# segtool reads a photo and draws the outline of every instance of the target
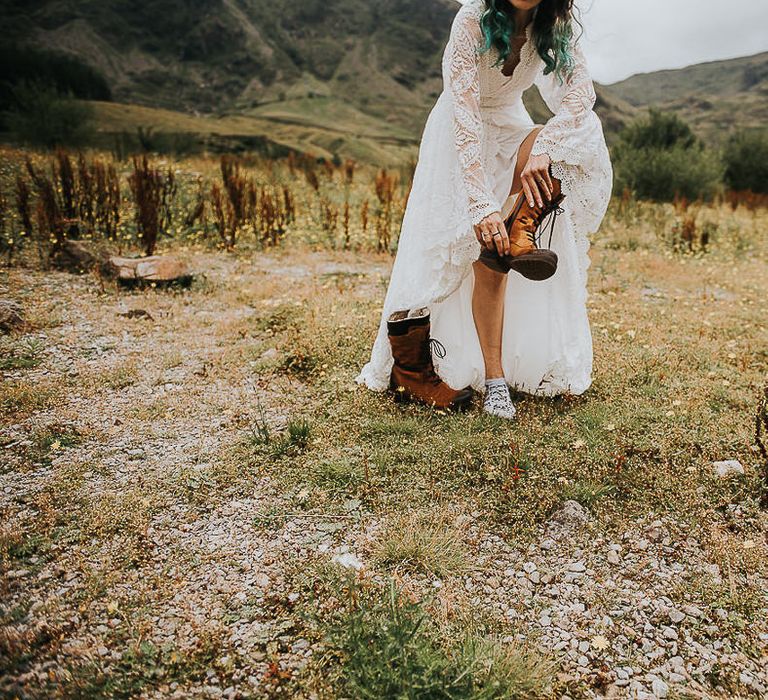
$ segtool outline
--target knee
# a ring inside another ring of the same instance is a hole
[[[501,290],[505,287],[508,275],[492,270],[478,261],[473,264],[476,280],[481,286],[490,291]]]

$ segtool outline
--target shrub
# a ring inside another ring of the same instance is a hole
[[[678,197],[684,197],[691,200],[712,198],[720,186],[723,168],[721,163],[715,154],[699,146],[688,149],[677,146],[670,149],[652,148],[635,148],[622,145],[617,147],[614,159],[614,166],[616,173],[616,191],[622,191],[626,188],[634,192],[639,199],[647,199],[655,201],[671,201]]]
[[[154,254],[156,243],[161,230],[169,227],[171,216],[171,206],[177,190],[177,186],[174,174],[170,167],[166,173],[150,164],[146,156],[133,158],[133,170],[128,179],[136,209],[136,220],[139,236],[142,241],[146,255],[150,257]]]
[[[664,112],[654,109],[649,109],[648,116],[640,118],[628,125],[621,135],[622,142],[628,146],[637,149],[649,148],[670,149],[676,147],[687,149],[693,148],[699,143],[688,124],[676,115],[672,113]]]
[[[71,93],[61,93],[51,86],[37,82],[19,84],[13,90],[13,106],[6,116],[6,124],[20,141],[33,145],[49,148],[82,145],[92,137],[92,108],[88,104],[74,98]]]
[[[638,198],[656,201],[670,201],[680,197],[691,199],[709,199],[716,193],[722,180],[723,166],[717,155],[705,148],[695,136],[688,125],[676,115],[650,110],[648,115],[635,121],[624,130],[614,152],[615,190],[631,190]]]
[[[725,174],[725,182],[730,189],[738,191],[749,191],[757,193],[768,193],[768,130],[739,131],[728,140],[724,152]]]
[[[40,82],[50,86],[59,93],[72,93],[76,98],[110,101],[112,97],[110,88],[104,76],[74,55],[12,45],[0,46],[0,104],[14,102],[13,88],[24,82]]]

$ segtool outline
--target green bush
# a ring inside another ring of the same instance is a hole
[[[700,198],[709,199],[715,194],[720,186],[723,168],[720,159],[712,152],[701,147],[687,149],[677,146],[671,149],[649,148],[636,148],[620,145],[616,150],[614,161],[616,176],[616,191],[620,192],[628,189],[633,192],[637,198],[660,202],[671,201],[676,197],[685,197],[692,200]]]
[[[698,140],[687,123],[673,113],[664,112],[651,108],[648,112],[647,116],[639,118],[625,128],[621,136],[622,143],[629,147],[639,149],[649,148],[660,149],[670,149],[676,147],[689,149],[698,145]]]
[[[20,84],[37,82],[49,85],[61,93],[71,93],[77,98],[95,100],[112,101],[111,89],[103,75],[74,55],[31,48],[7,45],[0,47],[0,104],[9,104],[14,102],[14,88]]]
[[[725,174],[725,182],[730,189],[738,191],[751,191],[757,193],[768,193],[768,130],[740,131],[731,137],[727,143],[724,152]]]
[[[93,137],[92,120],[92,108],[86,103],[75,99],[71,93],[63,94],[50,85],[34,82],[18,84],[13,90],[14,105],[6,115],[6,124],[19,140],[28,144],[50,148],[61,146],[81,146]]]
[[[685,197],[689,199],[709,199],[716,193],[722,183],[723,165],[717,154],[705,148],[693,133],[688,125],[676,115],[650,110],[648,115],[637,120],[626,128],[614,150],[613,158],[616,181],[615,186],[616,191],[631,190],[638,198],[656,201],[670,201],[677,197]]]

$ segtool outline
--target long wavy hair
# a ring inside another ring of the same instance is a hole
[[[570,50],[571,41],[574,35],[574,25],[579,23],[573,12],[573,0],[544,0],[535,8],[532,29],[532,39],[538,53],[545,65],[544,74],[554,73],[562,81],[572,73],[574,66],[574,60]],[[498,50],[499,58],[494,65],[501,65],[506,61],[511,51],[511,41],[517,31],[514,18],[513,8],[508,0],[485,0],[486,9],[479,22],[485,38],[485,43],[480,52],[488,51],[492,46]]]

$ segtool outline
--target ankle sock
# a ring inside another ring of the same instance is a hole
[[[516,412],[505,378],[487,379],[485,383],[486,391],[483,400],[483,410],[487,413],[509,419],[513,418]]]

